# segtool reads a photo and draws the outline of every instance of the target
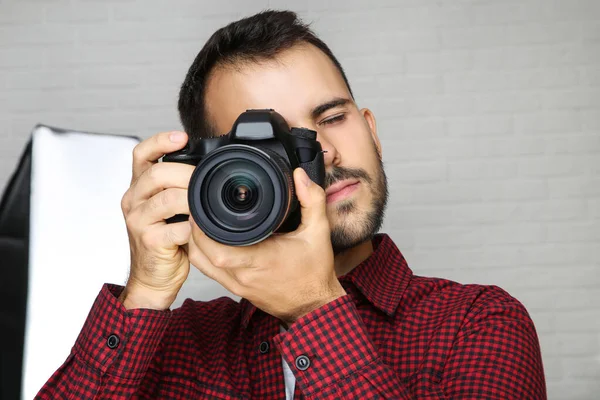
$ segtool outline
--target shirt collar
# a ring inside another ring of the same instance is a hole
[[[389,316],[393,316],[408,285],[412,276],[412,272],[408,266],[405,259],[390,237],[386,234],[378,234],[372,239],[373,247],[373,252],[370,256],[344,276],[338,277],[342,284],[352,283],[365,297],[369,302]],[[257,308],[248,301],[242,298],[242,327],[245,329]]]

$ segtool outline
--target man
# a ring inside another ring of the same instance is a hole
[[[454,398],[539,399],[547,397],[537,335],[524,306],[496,286],[462,285],[446,280],[414,276],[389,236],[378,234],[387,198],[387,184],[381,160],[382,152],[372,111],[358,108],[343,70],[327,46],[290,12],[267,11],[231,24],[213,34],[190,68],[180,91],[179,109],[185,132],[161,133],[139,144],[134,151],[132,184],[121,201],[131,246],[131,273],[125,288],[114,285],[104,286],[69,357],[39,393],[39,398],[190,398],[255,399],[305,398],[324,399],[439,399]],[[164,154],[183,148],[187,141],[224,134],[244,110],[271,108],[283,115],[289,125],[314,129],[325,153],[326,191],[314,184],[300,168],[293,172],[296,192],[301,205],[302,223],[295,232],[276,235],[249,247],[227,247],[208,238],[192,221],[168,224],[164,220],[176,214],[188,214],[187,188],[194,166],[155,162]],[[188,274],[190,263],[243,299],[240,303],[224,298],[208,302],[186,301],[180,309],[169,310]]]

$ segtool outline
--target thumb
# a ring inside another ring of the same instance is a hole
[[[296,168],[294,172],[294,181],[297,196],[301,206],[301,225],[310,225],[320,220],[326,220],[326,196],[324,190],[317,184],[313,182],[302,168]]]

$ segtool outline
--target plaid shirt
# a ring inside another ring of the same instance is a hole
[[[108,284],[103,287],[69,356],[37,395],[44,399],[140,398],[285,399],[282,356],[296,376],[295,399],[546,399],[546,390],[538,338],[532,321],[521,303],[496,286],[463,285],[450,281],[413,275],[402,255],[387,235],[377,235],[374,240],[374,254],[339,280],[348,294],[297,320],[286,332],[280,333],[280,322],[243,299],[240,303],[226,297],[203,303],[188,299],[179,309],[163,311],[141,309],[128,311],[116,300],[123,287]]]

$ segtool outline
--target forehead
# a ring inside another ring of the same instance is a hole
[[[283,116],[291,126],[311,118],[310,113],[313,108],[336,97],[351,98],[347,87],[339,71],[328,57],[312,44],[293,47],[280,53],[275,59],[241,64],[234,67],[218,67],[212,72],[207,84],[205,97],[207,113],[213,124],[221,134],[230,130],[233,123],[240,114],[248,109],[273,108]]]

